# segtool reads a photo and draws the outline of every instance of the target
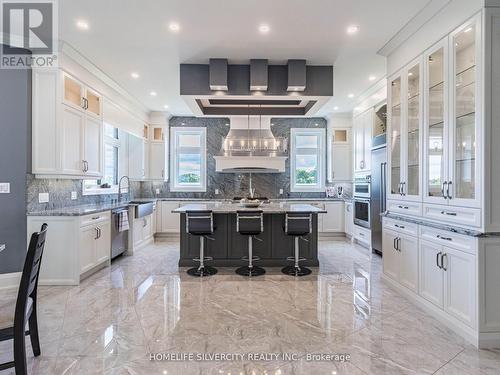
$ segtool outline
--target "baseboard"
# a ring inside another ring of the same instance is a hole
[[[479,334],[479,348],[484,349],[488,349],[499,348],[500,346],[500,332],[484,332]]]
[[[21,277],[22,272],[14,272],[16,273],[12,273],[0,274],[0,289],[18,288],[20,283]]]
[[[383,274],[382,273],[381,279],[391,287],[399,292],[409,299],[412,302],[438,320],[451,330],[462,337],[471,344],[476,347],[483,348],[479,340],[478,334],[479,333],[472,328],[467,326],[461,322],[450,316],[443,310],[426,300],[414,292],[401,285],[395,281]]]

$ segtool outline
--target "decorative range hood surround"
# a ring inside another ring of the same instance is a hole
[[[224,173],[281,173],[285,172],[285,162],[287,158],[288,142],[287,138],[275,138],[271,131],[270,117],[256,116],[247,116],[243,117],[230,117],[230,131],[223,141],[220,155],[213,157],[216,161],[216,171]]]

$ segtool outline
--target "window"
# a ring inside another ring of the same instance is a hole
[[[171,163],[171,183],[170,190],[182,192],[206,192],[206,128],[186,127],[171,127],[171,148],[172,152]]]
[[[325,129],[303,129],[295,128],[291,130],[291,159],[290,163],[291,171],[291,192],[323,192],[325,187],[325,172],[326,168],[325,163]]]
[[[84,180],[83,185],[83,195],[113,194],[118,192],[119,164],[119,152],[121,140],[120,141],[118,129],[104,122],[104,170],[102,179],[92,180]],[[102,187],[108,185],[111,187]]]

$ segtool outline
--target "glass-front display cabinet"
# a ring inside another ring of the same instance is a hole
[[[479,91],[480,73],[477,68],[480,57],[480,44],[478,36],[480,34],[479,21],[475,20],[457,30],[450,38],[450,45],[453,70],[451,76],[452,80],[452,112],[450,138],[450,169],[446,189],[446,194],[451,204],[476,207],[480,207],[480,200],[478,195],[479,173],[478,153],[476,145],[479,135],[479,127],[480,119],[478,115],[480,108],[476,95]]]
[[[388,101],[389,111],[388,132],[390,173],[389,177],[390,190],[389,199],[419,200],[421,196],[421,177],[422,170],[421,166],[422,122],[422,64],[420,59],[410,64],[398,74],[389,80],[389,93]]]

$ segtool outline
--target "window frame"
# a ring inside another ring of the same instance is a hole
[[[170,157],[170,192],[207,192],[207,134],[206,127],[170,127],[170,148],[171,152]],[[179,156],[181,153],[179,149],[178,141],[181,134],[199,135],[201,137],[200,142],[200,154],[201,160],[200,169],[200,185],[184,185],[178,181],[178,177]]]
[[[118,184],[114,184],[109,188],[101,188],[100,186],[104,177],[105,160],[102,161],[103,169],[103,178],[95,179],[84,179],[82,182],[82,196],[95,195],[118,194]],[[117,149],[117,168],[116,173],[119,180],[120,174],[120,149],[122,145],[121,142],[120,133],[118,128],[114,127],[116,133],[116,137],[113,137],[106,134],[104,127],[108,124],[104,123],[103,124],[102,132],[103,136],[103,158],[105,158],[105,150],[106,144]],[[96,184],[91,187],[87,188],[85,182],[90,180],[91,181],[96,181]]]
[[[322,128],[291,128],[290,141],[290,192],[325,192],[326,168],[326,129]],[[296,158],[297,154],[296,141],[296,136],[315,136],[319,137],[319,146],[316,150],[316,154],[305,154],[308,155],[316,155],[318,162],[318,168],[317,166],[318,174],[317,183],[313,185],[302,185],[296,183]]]

